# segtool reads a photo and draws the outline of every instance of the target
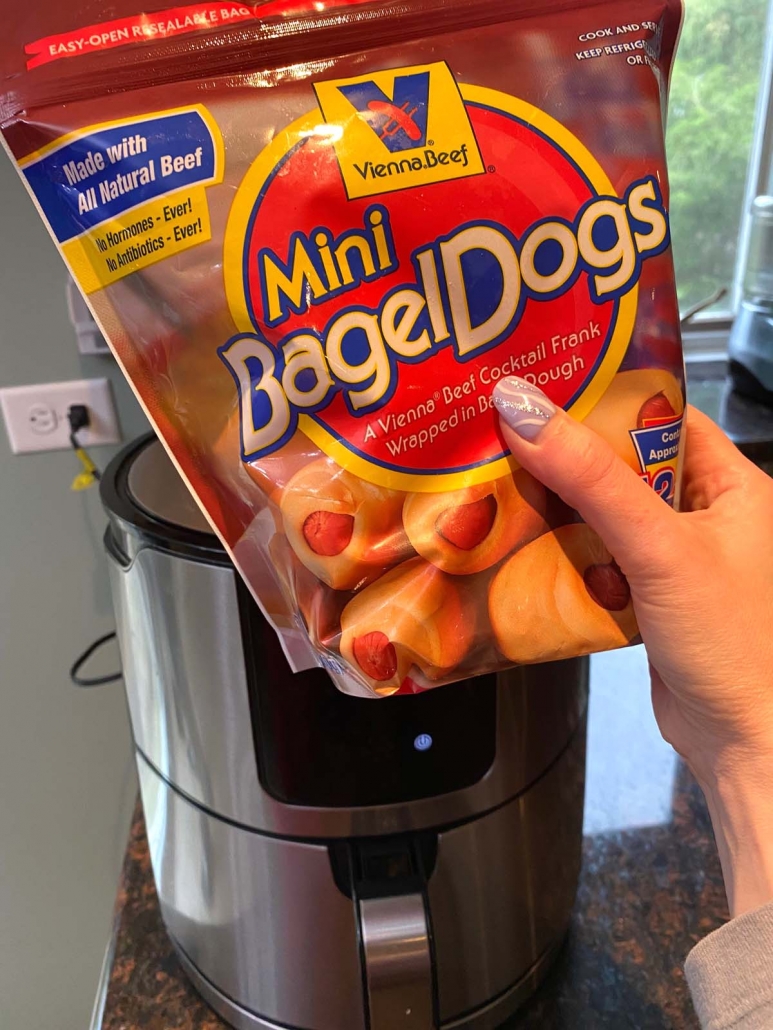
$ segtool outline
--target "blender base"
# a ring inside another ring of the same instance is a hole
[[[768,407],[773,407],[773,391],[769,390],[751,371],[737,361],[731,359],[729,365],[730,375],[736,392]]]

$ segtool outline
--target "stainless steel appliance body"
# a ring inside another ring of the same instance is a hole
[[[186,970],[209,1003],[239,1030],[487,1030],[498,1026],[535,987],[566,931],[579,873],[584,775],[587,659],[484,677],[422,695],[373,701],[340,695],[322,670],[291,675],[279,645],[159,444],[146,437],[123,452],[106,471],[101,492],[111,522],[105,537],[152,861],[164,920]]]

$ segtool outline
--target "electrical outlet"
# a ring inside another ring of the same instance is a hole
[[[30,408],[28,413],[29,429],[37,435],[48,435],[56,431],[58,420],[57,416],[54,410],[46,404],[40,403],[35,403]]]
[[[68,410],[73,404],[82,404],[87,407],[90,419],[89,427],[78,432],[78,440],[85,447],[118,443],[121,438],[109,381],[105,377],[89,380],[0,388],[0,403],[12,452],[16,454],[70,448]]]

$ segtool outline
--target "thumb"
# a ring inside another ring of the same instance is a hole
[[[674,512],[614,451],[605,440],[558,408],[539,388],[520,378],[510,377],[501,381],[494,390],[493,399],[500,415],[502,431],[510,451],[518,463],[579,513],[599,535],[628,576],[656,571],[660,567],[671,567],[679,520]]]

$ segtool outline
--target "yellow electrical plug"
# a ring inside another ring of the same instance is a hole
[[[99,473],[97,468],[87,453],[83,448],[75,447],[75,453],[82,465],[82,470],[74,479],[71,485],[72,491],[82,491],[88,489],[94,485],[99,481]]]

